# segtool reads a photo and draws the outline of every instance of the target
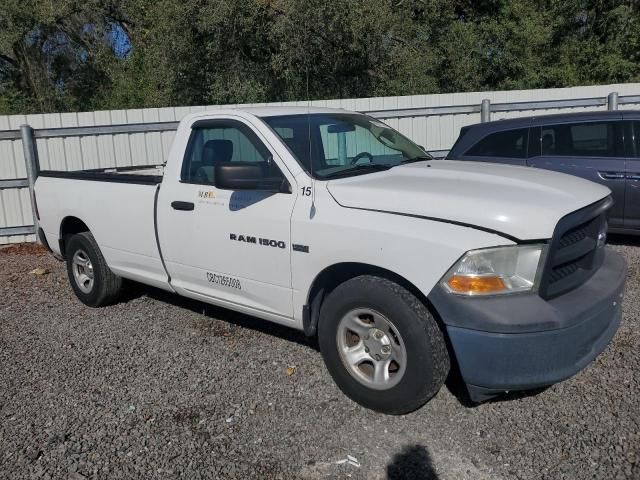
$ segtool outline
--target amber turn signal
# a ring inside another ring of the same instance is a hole
[[[447,282],[448,285],[452,292],[463,294],[484,294],[499,293],[507,289],[502,278],[498,276],[480,276],[458,275],[453,275]]]

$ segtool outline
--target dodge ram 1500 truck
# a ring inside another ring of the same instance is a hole
[[[71,286],[80,300],[93,308],[116,301],[124,278],[295,328],[316,337],[329,372],[345,394],[367,408],[399,415],[419,408],[438,392],[451,368],[457,368],[473,401],[481,401],[501,392],[547,386],[576,374],[605,349],[619,327],[626,266],[620,255],[606,248],[606,213],[612,202],[608,188],[573,176],[524,167],[432,160],[422,148],[377,119],[343,110],[276,107],[218,110],[190,115],[181,121],[165,166],[68,172],[40,171],[35,187],[42,242],[66,261]]]

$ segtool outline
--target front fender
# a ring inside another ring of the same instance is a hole
[[[514,244],[513,241],[499,235],[468,227],[403,215],[352,209],[339,206],[324,189],[316,187],[315,213],[310,216],[311,201],[304,198],[295,205],[292,221],[292,243],[309,248],[304,251],[292,251],[292,276],[294,311],[295,319],[302,329],[303,306],[309,304],[311,290],[320,273],[333,265],[344,263],[356,263],[368,265],[388,271],[406,280],[426,296],[456,261],[466,252],[473,249]]]

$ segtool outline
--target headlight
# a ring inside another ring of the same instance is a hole
[[[468,251],[445,276],[441,282],[444,288],[451,293],[462,295],[488,295],[503,294],[536,290],[538,286],[540,273],[545,251],[545,244],[509,246]]]

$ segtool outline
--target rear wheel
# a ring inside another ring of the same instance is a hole
[[[71,236],[66,242],[66,252],[67,272],[71,286],[79,300],[90,307],[98,307],[110,304],[117,300],[122,284],[122,279],[113,273],[109,268],[91,232],[83,232]]]
[[[341,390],[353,400],[368,408],[390,414],[401,414],[410,412],[420,407],[439,391],[451,366],[443,335],[433,317],[423,303],[404,287],[388,279],[372,276],[360,276],[347,281],[331,292],[322,305],[319,324],[318,338],[322,354],[329,371]]]

